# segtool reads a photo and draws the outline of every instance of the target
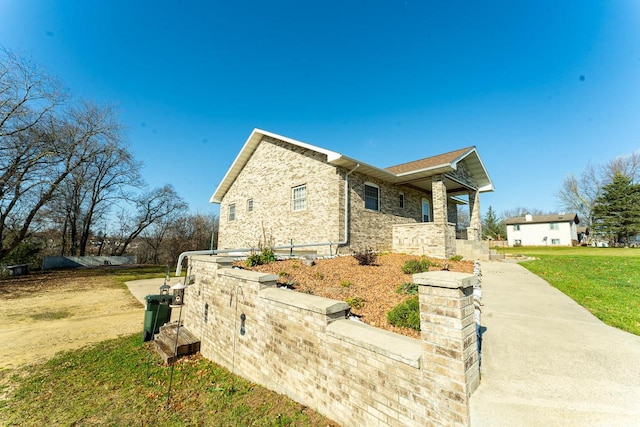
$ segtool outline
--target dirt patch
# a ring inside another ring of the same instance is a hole
[[[300,260],[287,260],[250,268],[252,270],[278,275],[280,284],[290,287],[297,291],[333,299],[352,303],[352,313],[370,325],[415,338],[419,338],[419,332],[411,329],[395,327],[387,322],[386,313],[407,298],[407,293],[397,293],[398,285],[412,282],[412,275],[403,273],[402,268],[406,261],[420,257],[400,254],[383,254],[378,257],[374,266],[360,266],[354,257],[348,256],[316,260],[313,266],[306,265]],[[451,271],[473,273],[473,261],[447,261],[429,258],[436,265],[430,268],[431,272],[446,267]],[[236,265],[248,268],[244,262],[237,262]]]
[[[86,345],[128,334],[142,332],[145,308],[129,291],[99,269],[45,272],[0,279],[0,321],[3,326],[2,336],[4,341],[0,349],[0,371],[46,361],[58,352],[76,349]],[[349,256],[318,260],[314,266],[307,266],[300,260],[279,261],[253,269],[279,275],[279,282],[301,292],[354,303],[351,312],[367,324],[417,338],[420,334],[410,329],[398,328],[386,322],[386,313],[408,296],[396,291],[400,284],[411,282],[412,276],[402,273],[402,267],[406,261],[417,257],[397,254],[385,254],[378,257],[376,265],[360,266],[354,258]],[[452,271],[471,273],[474,265],[469,261],[449,262],[447,267]],[[441,269],[443,260],[430,259],[439,265],[431,270]]]
[[[0,312],[0,322],[3,326],[2,336],[4,341],[0,349],[0,370],[17,368],[22,366],[46,361],[60,351],[72,350],[90,344],[124,335],[142,331],[144,315],[143,306],[123,287],[114,283],[113,279],[99,275],[99,272],[60,271],[49,273],[39,273],[0,280],[0,297],[2,301],[2,308]]]

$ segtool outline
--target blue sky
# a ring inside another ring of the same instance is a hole
[[[143,175],[153,187],[171,182],[195,212],[219,212],[208,200],[250,133],[256,127],[339,152],[381,168],[473,145],[477,146],[497,190],[480,198],[484,213],[490,204],[499,213],[519,206],[558,211],[556,193],[567,173],[580,173],[589,162],[602,162],[640,149],[640,3],[636,0],[598,1],[334,1],[312,2],[288,1],[144,1],[0,0],[0,45],[31,58],[65,83],[72,95],[118,106],[134,155],[145,164]]]

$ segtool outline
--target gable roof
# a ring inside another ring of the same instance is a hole
[[[396,174],[401,174],[419,170],[432,168],[439,165],[450,163],[454,163],[458,161],[471,150],[475,148],[473,147],[466,148],[434,156],[385,168],[389,171]]]
[[[538,215],[534,216],[528,215],[531,219],[527,220],[527,216],[512,217],[505,220],[504,222],[506,225],[519,224],[549,223],[568,222],[574,221],[577,225],[579,221],[577,214],[573,213],[561,213],[563,214],[545,215]]]
[[[478,191],[482,192],[493,191],[494,187],[479,156],[475,147],[471,147],[383,169],[349,157],[335,151],[329,150],[256,128],[252,132],[210,199],[210,203],[221,203],[222,199],[265,136],[273,138],[326,155],[328,163],[350,170],[357,167],[358,172],[393,184],[410,184],[430,191],[430,183],[427,187],[425,179],[433,175],[456,171],[458,162],[464,159],[478,184]],[[447,190],[451,189],[451,195],[461,194],[468,190],[466,186],[450,178],[447,184]]]

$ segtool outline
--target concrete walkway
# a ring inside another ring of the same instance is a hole
[[[164,283],[164,278],[156,278],[154,279],[145,279],[125,282],[132,295],[146,308],[146,302],[145,297],[148,295],[157,295],[160,293],[159,289]],[[172,286],[179,283],[182,283],[184,279],[180,277],[171,277],[167,284],[167,285]],[[179,314],[179,310],[172,310],[169,321],[177,321]]]
[[[483,338],[482,382],[471,398],[471,418],[473,426],[640,426],[640,337],[605,325],[572,300],[518,264],[506,262],[486,262],[482,264],[483,282],[483,304],[482,323],[486,328]]]

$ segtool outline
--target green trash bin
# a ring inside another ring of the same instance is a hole
[[[154,334],[158,333],[161,326],[168,322],[171,316],[171,306],[173,299],[173,295],[163,294],[165,295],[149,295],[145,296],[146,306],[144,321],[143,341],[149,341],[153,339]]]

